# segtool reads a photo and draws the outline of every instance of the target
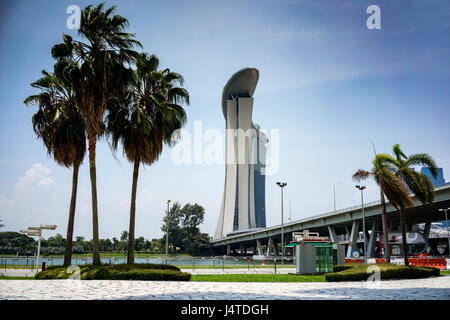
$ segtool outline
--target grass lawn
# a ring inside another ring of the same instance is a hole
[[[271,274],[228,274],[224,275],[191,275],[191,281],[212,282],[325,282],[325,275],[300,275],[278,274],[277,275]]]

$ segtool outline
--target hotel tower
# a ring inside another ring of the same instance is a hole
[[[268,140],[258,125],[252,122],[253,96],[259,77],[259,70],[252,68],[245,68],[234,74],[228,81],[223,90],[222,99],[222,109],[226,124],[226,156],[224,190],[219,218],[214,238],[219,239],[231,235],[247,232],[266,227],[265,202],[265,180],[266,146]]]

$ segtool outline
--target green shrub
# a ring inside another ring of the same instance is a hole
[[[80,276],[82,280],[142,280],[165,281],[189,281],[191,276],[189,273],[181,272],[178,267],[170,265],[146,264],[141,264],[129,265],[124,264],[120,265],[99,265],[101,266],[86,265],[80,266]],[[66,272],[67,268],[60,266],[55,266],[47,269],[46,270],[35,275],[35,279],[41,280],[44,279],[67,279],[72,275]]]
[[[440,270],[435,268],[416,266],[406,266],[390,264],[381,264],[377,265],[380,269],[380,276],[382,280],[397,279],[414,279],[425,278],[433,276],[440,276]],[[325,277],[328,282],[351,281],[365,281],[374,273],[367,273],[367,268],[371,265],[365,264],[349,264],[345,265],[340,265],[333,268],[334,273],[328,273]]]
[[[346,270],[352,268],[350,265],[335,265],[337,266],[333,266],[333,272],[338,272]]]

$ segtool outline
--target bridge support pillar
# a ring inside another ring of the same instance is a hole
[[[227,254],[227,255],[231,255],[231,249],[230,245],[228,245],[226,246]]]
[[[347,240],[347,242],[350,238],[350,231],[347,225],[345,226],[346,234],[345,240]]]
[[[377,229],[377,224],[378,223],[374,222],[372,227],[370,236],[367,249],[367,253],[366,256],[370,258],[376,257],[375,256],[375,249],[377,236],[376,227]]]
[[[276,255],[276,248],[274,244],[273,238],[271,236],[268,241],[268,242],[267,248],[266,255],[268,258],[273,250],[274,255]]]
[[[333,244],[337,244],[337,237],[333,226],[329,225],[328,228],[329,235],[330,239]]]
[[[261,244],[261,241],[260,240],[256,240],[256,244],[257,254],[259,255],[263,255]]]
[[[349,242],[349,244],[347,252],[347,258],[351,258],[352,256],[353,250],[354,252],[357,248],[357,243],[359,228],[359,222],[355,221],[353,221],[350,237]]]

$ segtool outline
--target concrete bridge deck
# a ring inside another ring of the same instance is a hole
[[[293,232],[308,230],[314,232],[318,232],[322,236],[330,236],[333,243],[338,243],[339,235],[346,235],[347,239],[355,245],[358,240],[358,235],[362,228],[362,214],[361,205],[356,206],[313,216],[284,224],[284,236],[288,243]],[[445,214],[437,209],[450,208],[450,182],[440,186],[435,189],[435,199],[433,203],[429,205],[422,205],[413,194],[414,207],[405,211],[406,221],[408,231],[412,230],[414,225],[421,224],[425,224],[425,234],[431,223],[445,220]],[[270,245],[277,242],[281,242],[281,224],[263,229],[226,237],[220,239],[216,239],[211,242],[214,247],[228,246],[228,253],[232,249],[255,248],[259,246],[263,243]],[[366,231],[376,231],[372,234],[380,233],[382,229],[381,222],[381,205],[380,201],[369,202],[364,204]],[[395,209],[388,201],[386,207],[389,232],[400,232],[400,223],[399,214]],[[371,250],[373,251],[374,246],[372,242]]]

